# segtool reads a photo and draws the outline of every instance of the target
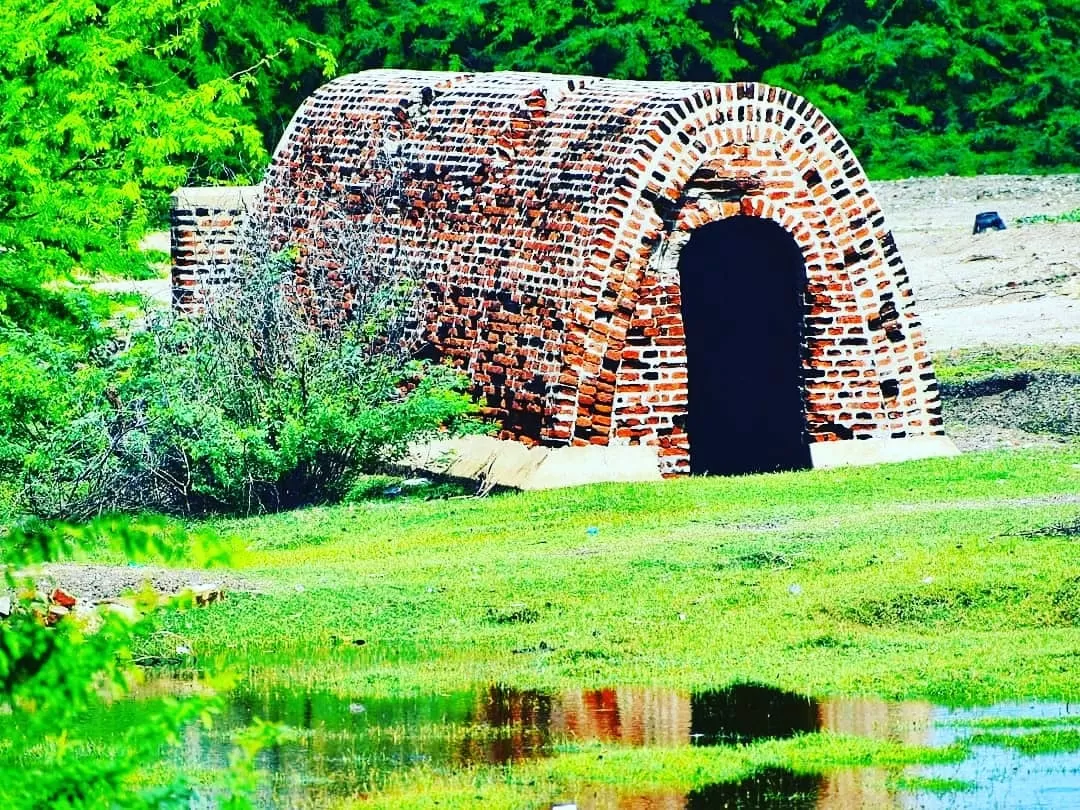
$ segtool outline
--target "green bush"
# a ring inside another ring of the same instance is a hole
[[[0,326],[9,329],[16,327],[25,330],[43,333],[66,342],[89,347],[108,339],[108,332],[102,325],[109,315],[109,300],[84,288],[52,289],[48,286],[50,280],[41,268],[18,257],[0,253]]]
[[[45,335],[9,329],[0,344],[0,478],[17,483],[17,509],[48,518],[83,519],[102,512],[155,510],[175,514],[252,513],[341,500],[358,474],[380,472],[403,455],[412,441],[444,431],[472,429],[472,402],[465,392],[466,378],[448,367],[410,359],[369,322],[349,323],[328,331],[308,324],[287,297],[282,265],[261,270],[199,318],[158,317],[145,331],[108,350],[72,348]]]

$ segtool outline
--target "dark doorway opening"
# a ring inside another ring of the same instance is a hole
[[[802,355],[806,272],[802,252],[791,234],[769,219],[739,216],[712,223],[694,231],[681,254],[679,266],[688,368],[689,403],[687,421],[692,473],[729,475],[808,468],[810,464],[804,413]]]

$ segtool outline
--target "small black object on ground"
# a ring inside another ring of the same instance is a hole
[[[1006,224],[999,214],[995,211],[976,213],[973,231],[973,234],[978,234],[987,230],[1002,230],[1006,229]]]

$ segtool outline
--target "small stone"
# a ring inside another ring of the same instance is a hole
[[[794,583],[789,586],[788,590],[789,594],[796,596],[803,594],[803,588],[798,583]]]
[[[220,585],[214,584],[207,584],[198,586],[192,589],[195,604],[198,606],[206,606],[224,599],[225,595],[224,589]]]
[[[352,714],[360,714],[366,712],[366,708],[363,704],[359,703],[349,703],[349,712]]]
[[[12,600],[10,595],[0,596],[0,618],[6,618],[10,616],[12,611]]]

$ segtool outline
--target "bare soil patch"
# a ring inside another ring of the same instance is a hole
[[[1039,176],[936,177],[874,183],[874,188],[910,273],[928,344],[935,351],[982,345],[1009,345],[1080,344],[1080,222],[1016,224],[1020,217],[1061,214],[1080,208],[1080,174]],[[976,213],[997,210],[1008,226],[1006,230],[971,234]]]
[[[229,591],[258,591],[258,585],[229,571],[218,569],[176,569],[157,566],[134,566],[76,563],[55,563],[44,566],[37,579],[39,590],[46,591],[59,588],[75,597],[81,602],[92,603],[119,597],[127,593],[139,591],[148,584],[159,594],[170,595],[212,586]]]
[[[1043,176],[935,177],[875,183],[874,187],[910,273],[927,342],[934,352],[981,346],[1016,346],[1080,345],[1080,222],[1017,223],[1022,217],[1060,215],[1080,208],[1080,174]],[[990,375],[978,385],[943,385],[944,413],[948,432],[962,451],[1075,442],[1080,414],[1080,376],[1039,372],[1023,375]],[[994,210],[1006,221],[1006,230],[972,234],[975,215]]]

